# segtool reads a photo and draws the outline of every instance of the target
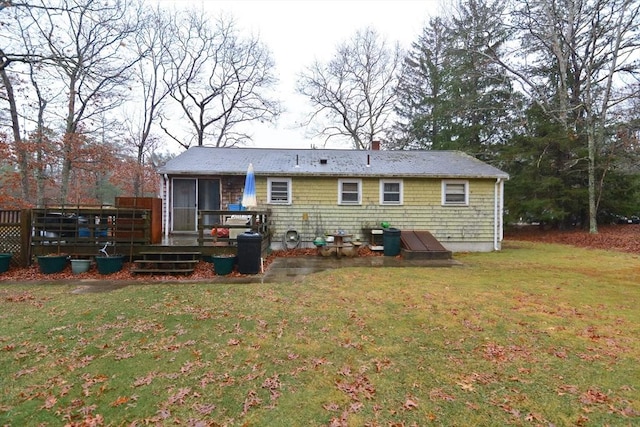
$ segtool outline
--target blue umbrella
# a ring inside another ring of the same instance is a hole
[[[242,206],[247,209],[249,209],[257,207],[256,191],[255,184],[255,176],[253,166],[251,162],[248,167],[247,173],[245,179],[245,185],[242,200]]]

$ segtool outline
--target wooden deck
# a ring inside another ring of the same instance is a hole
[[[215,241],[211,240],[200,242],[197,233],[191,234],[182,234],[163,237],[160,243],[155,244],[140,242],[129,244],[125,242],[110,242],[106,249],[110,255],[123,255],[131,260],[144,258],[144,253],[199,253],[201,258],[217,255],[228,254],[237,254],[237,241],[232,239],[219,239]],[[45,253],[61,252],[76,257],[88,257],[97,256],[105,241],[109,241],[108,237],[99,242],[78,242],[68,241],[61,245],[54,244],[38,246],[38,254]],[[265,254],[270,243],[268,239],[262,238],[262,249]]]
[[[23,238],[28,241],[29,257],[58,253],[80,258],[89,258],[99,255],[102,248],[110,255],[123,255],[131,261],[145,259],[145,253],[198,253],[202,258],[214,255],[237,254],[237,235],[248,230],[258,230],[262,236],[262,252],[265,254],[270,244],[269,235],[269,211],[230,211],[226,210],[206,211],[199,211],[198,229],[191,232],[175,233],[167,237],[160,235],[155,239],[152,234],[154,211],[146,209],[101,206],[99,207],[76,207],[33,209],[25,216],[27,221]],[[235,218],[239,215],[247,221],[243,225],[224,221],[207,224],[206,219]],[[212,230],[220,231],[222,228],[230,238],[212,235]]]

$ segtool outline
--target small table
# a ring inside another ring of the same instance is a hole
[[[338,258],[340,258],[342,254],[342,249],[345,245],[344,240],[344,238],[348,238],[352,237],[352,234],[336,233],[334,235],[333,233],[334,240],[333,245],[336,249],[336,254]]]

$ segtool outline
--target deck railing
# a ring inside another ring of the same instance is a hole
[[[109,253],[115,250],[124,251],[126,247],[138,244],[142,245],[151,243],[150,210],[146,209],[114,207],[110,206],[84,207],[74,207],[62,206],[35,209],[31,209],[31,243],[34,255],[41,255],[54,252],[83,255],[96,255],[100,249],[106,246]]]
[[[90,257],[98,255],[100,250],[105,248],[110,255],[117,254],[133,256],[158,242],[152,242],[152,210],[148,209],[104,205],[100,206],[60,206],[22,210],[0,210],[0,252],[8,252],[13,254],[12,263],[18,265],[29,265],[35,256],[57,253],[80,257]],[[233,244],[238,234],[248,230],[258,231],[264,236],[263,243],[269,244],[270,210],[240,211],[218,210],[203,210],[198,212],[197,245],[202,247],[207,243],[222,243]],[[211,230],[228,230],[227,237],[221,237]],[[207,245],[215,248],[220,245]]]
[[[229,241],[233,242],[238,233],[248,230],[257,231],[264,235],[268,235],[270,210],[260,211],[254,210],[248,211],[210,210],[198,210],[198,244],[202,245],[206,242]],[[228,233],[218,233],[219,230],[226,230]],[[218,234],[226,234],[227,237],[222,237]]]

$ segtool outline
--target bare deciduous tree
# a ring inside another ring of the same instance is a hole
[[[308,98],[314,107],[307,124],[315,123],[321,126],[317,136],[324,136],[328,140],[335,137],[346,137],[350,139],[355,149],[368,149],[374,139],[381,138],[391,123],[389,119],[393,112],[397,76],[401,63],[401,55],[399,46],[390,47],[372,27],[356,32],[353,38],[339,47],[333,59],[326,63],[317,61],[305,70],[298,80],[297,91]]]
[[[113,4],[95,0],[59,0],[60,5],[54,9],[45,8],[46,16],[38,19],[32,14],[33,20],[53,60],[53,69],[61,83],[65,85],[66,103],[64,118],[64,134],[62,146],[62,163],[60,200],[63,204],[67,198],[72,166],[72,151],[83,123],[96,119],[95,123],[102,123],[98,119],[107,111],[112,110],[121,104],[124,99],[123,93],[132,68],[140,59],[129,47],[131,37],[136,33],[139,27],[139,14],[133,10],[135,3],[131,0],[124,0]],[[40,0],[42,8],[47,5],[44,0]]]
[[[134,72],[132,88],[134,99],[129,108],[125,108],[124,129],[125,127],[124,143],[134,150],[138,167],[134,179],[133,187],[135,196],[141,196],[144,191],[143,183],[145,156],[149,155],[158,146],[158,138],[152,135],[153,125],[160,120],[162,107],[166,100],[170,91],[170,87],[166,85],[164,80],[165,72],[170,64],[169,50],[175,41],[170,26],[170,18],[166,11],[157,8],[146,10],[142,19],[142,25],[135,38],[136,53],[142,60],[137,63]]]
[[[3,38],[3,43],[9,49],[20,53],[8,54],[2,53],[2,66],[0,66],[0,75],[4,89],[4,95],[9,107],[10,122],[13,138],[13,149],[18,161],[18,172],[20,176],[20,190],[23,200],[28,203],[42,204],[44,195],[44,164],[43,159],[45,155],[43,144],[45,138],[45,110],[49,100],[41,83],[37,77],[38,71],[47,59],[41,53],[40,46],[43,41],[29,31],[34,25],[32,17],[43,15],[44,11],[40,8],[27,9],[32,6],[24,3],[10,5],[14,6],[9,12],[13,20],[7,25],[9,30]],[[21,121],[35,123],[35,129],[28,139],[21,134],[27,130],[22,128]],[[36,180],[35,200],[32,199],[32,179],[34,175]],[[24,94],[31,92],[33,99]],[[19,99],[23,102],[19,111]],[[16,97],[16,90],[20,95]]]
[[[219,18],[212,27],[203,11],[191,10],[174,21],[172,30],[176,34],[175,43],[170,50],[171,62],[165,81],[170,88],[170,96],[175,100],[195,135],[189,142],[174,129],[169,129],[167,117],[163,117],[162,125],[165,132],[182,146],[188,148],[194,141],[199,146],[210,140],[214,146],[233,146],[251,138],[242,125],[254,121],[272,121],[280,114],[280,104],[270,98],[270,91],[276,82],[273,72],[274,64],[266,47],[255,37],[244,39],[237,34],[234,21]]]

